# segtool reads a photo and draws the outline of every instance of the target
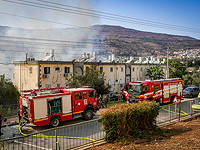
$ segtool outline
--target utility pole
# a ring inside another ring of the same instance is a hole
[[[168,62],[169,56],[169,46],[167,49],[167,68],[166,79],[170,78],[169,77],[169,66]]]

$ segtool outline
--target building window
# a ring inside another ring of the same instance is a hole
[[[118,79],[116,79],[116,82],[118,82]]]
[[[123,67],[121,67],[121,72],[123,72]]]
[[[141,71],[143,71],[143,67],[141,67]]]
[[[100,71],[102,74],[103,71],[103,67],[100,67]]]
[[[133,72],[135,68],[133,66]]]
[[[118,70],[118,67],[116,67],[116,70]]]
[[[44,67],[44,74],[50,74],[50,67]]]
[[[113,67],[110,67],[110,72],[113,72]]]
[[[136,81],[134,80],[136,79],[132,78],[132,82]]]
[[[137,69],[138,71],[138,66]]]
[[[32,74],[32,67],[30,67],[29,70],[30,74]]]
[[[60,87],[60,84],[57,84],[57,87]]]
[[[65,72],[63,73],[70,73],[70,67],[65,67],[65,71],[64,69]]]
[[[46,84],[46,88],[51,88],[51,84]]]
[[[60,69],[60,67],[55,67],[55,71],[59,71]]]

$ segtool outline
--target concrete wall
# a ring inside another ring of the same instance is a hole
[[[146,70],[150,67],[155,65],[141,64],[133,64],[117,63],[113,63],[89,62],[91,63],[83,62],[67,62],[51,61],[39,62],[35,61],[34,63],[24,63],[26,62],[15,63],[15,85],[19,88],[20,92],[22,90],[36,89],[40,87],[41,88],[51,88],[59,86],[62,87],[66,86],[66,78],[69,78],[71,73],[72,75],[74,70],[77,70],[82,71],[86,70],[86,67],[89,67],[93,65],[97,67],[98,71],[102,67],[103,67],[103,71],[105,74],[105,83],[110,85],[111,87],[111,91],[116,92],[120,91],[122,88],[124,83],[127,83],[131,81],[139,81],[143,80],[148,79],[146,76]],[[46,67],[50,67],[50,74],[44,75],[44,68]],[[66,75],[65,74],[65,67],[69,67],[71,72]],[[166,71],[166,65],[161,65],[165,74]],[[32,74],[31,72],[32,69]]]
[[[66,86],[66,78],[69,78],[73,72],[73,64],[41,64],[40,67],[40,75],[39,73],[40,80],[41,86],[42,84],[41,88],[49,88],[58,87],[62,87]],[[45,78],[44,76],[45,72],[44,74],[44,68],[46,67],[50,67],[50,74],[46,75],[49,77]],[[64,70],[65,72],[65,67],[69,67],[70,69],[70,73],[66,74],[65,74]],[[56,68],[59,68],[59,70],[56,70]]]
[[[37,84],[38,82],[38,65],[34,64],[20,64],[22,65],[17,64],[16,66],[15,64],[15,84],[17,87],[19,91],[33,89],[38,88]]]

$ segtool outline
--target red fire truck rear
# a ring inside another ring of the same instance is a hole
[[[179,79],[162,79],[164,80],[145,81],[129,82],[131,83],[125,84],[123,91],[123,96],[124,100],[131,102],[138,102],[148,100],[152,101],[153,100],[160,103],[160,104],[165,103],[169,103],[178,102],[183,96],[183,80]]]
[[[59,88],[53,89],[41,89],[25,91],[23,92],[28,94],[23,94],[20,98],[20,116],[22,116],[28,120],[35,125],[39,126],[50,125],[53,127],[59,126],[62,120],[63,121],[71,120],[74,118],[78,116],[82,116],[85,120],[89,120],[93,118],[94,114],[98,109],[97,104],[98,99],[97,98],[95,89],[89,88],[79,88],[73,89]]]

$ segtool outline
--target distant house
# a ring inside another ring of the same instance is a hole
[[[186,69],[190,72],[192,72],[196,69],[194,67],[190,67]]]

